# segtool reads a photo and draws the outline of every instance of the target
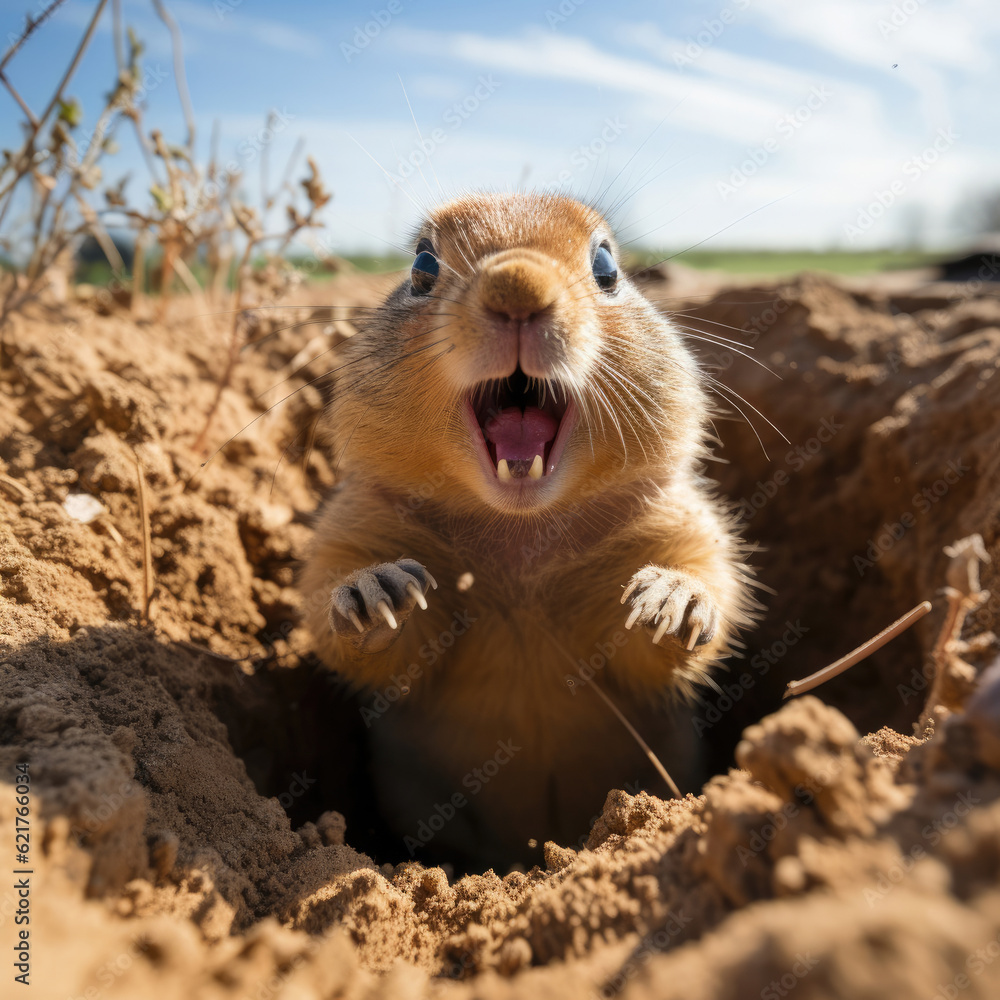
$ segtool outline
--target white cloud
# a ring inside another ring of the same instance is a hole
[[[937,125],[949,123],[955,112],[949,91],[948,73],[982,73],[995,66],[994,47],[984,43],[988,36],[1000,33],[1000,11],[996,4],[975,0],[954,0],[946,4],[924,0],[873,3],[869,0],[827,0],[823,3],[804,4],[799,0],[757,0],[746,12],[766,26],[770,33],[795,39],[832,54],[847,62],[869,67],[895,77],[919,93],[925,117]]]
[[[736,54],[725,49],[725,36],[721,33],[708,45],[667,35],[655,24],[650,22],[619,24],[614,37],[623,44],[647,51],[658,59],[679,69],[684,76],[697,75],[704,73],[735,82],[744,87],[752,87],[775,91],[784,96],[791,91],[807,92],[812,85],[830,79],[804,73],[768,60]]]
[[[826,0],[822,3],[805,4],[798,0],[756,0],[747,10],[747,15],[764,21],[774,34],[791,37],[832,53],[846,61],[863,64],[889,72],[893,62],[912,59],[926,65],[969,72],[981,72],[993,63],[990,48],[983,44],[985,35],[1000,32],[1000,11],[995,4],[976,0],[953,0],[949,3],[916,0],[874,3],[870,0]],[[906,13],[912,6],[917,7],[912,14]]]
[[[907,182],[905,194],[857,246],[886,244],[904,229],[905,205],[920,205],[928,216],[928,235],[938,238],[961,193],[993,182],[1000,129],[1000,106],[989,97],[997,90],[1000,6],[995,0],[929,0],[889,32],[880,23],[920,0],[753,0],[744,14],[681,70],[672,55],[686,44],[688,16],[626,3],[606,34],[588,14],[548,34],[513,18],[480,17],[481,32],[450,30],[447,16],[428,10],[415,29],[401,18],[366,56],[345,70],[333,43],[305,30],[316,15],[299,13],[287,23],[252,15],[247,2],[220,19],[208,0],[167,0],[184,28],[186,49],[203,82],[195,104],[203,137],[220,106],[267,68],[295,86],[281,90],[295,119],[271,150],[271,175],[277,177],[296,138],[304,136],[335,196],[327,214],[333,240],[346,248],[400,245],[420,210],[439,200],[435,172],[448,195],[464,187],[544,186],[569,168],[571,193],[587,197],[624,168],[614,190],[627,198],[621,221],[628,236],[663,246],[689,245],[724,229],[714,245],[807,246],[843,241],[843,227],[927,145],[937,127],[954,124],[960,137],[932,168]],[[390,171],[420,147],[396,73],[401,75],[425,138],[435,129],[446,131],[423,181],[416,173],[397,191],[352,140],[352,136]],[[452,106],[468,98],[479,74],[493,76],[502,86],[457,129],[444,117]],[[224,153],[259,133],[266,116],[222,114]],[[160,48],[167,37],[146,0],[125,0],[126,18]],[[629,126],[585,165],[573,155],[598,137],[606,115],[619,116]],[[828,89],[829,97],[792,131],[778,131],[778,123],[801,106],[814,86]],[[770,138],[778,145],[724,198],[719,189]],[[244,77],[227,60],[224,80],[215,55],[222,47],[246,55]],[[334,107],[307,98],[329,86],[351,96]],[[182,130],[171,103],[155,119]],[[250,196],[258,183],[259,160],[245,174]],[[67,4],[66,16],[86,16],[85,5]],[[331,60],[309,59],[325,46],[335,53]],[[491,20],[509,34],[489,37]]]
[[[663,99],[661,116],[669,112],[671,122],[705,134],[749,142],[760,132],[761,122],[778,118],[786,109],[768,97],[752,96],[740,88],[692,78],[636,60],[605,53],[587,39],[529,32],[518,38],[491,38],[482,35],[413,29],[400,26],[392,38],[395,44],[411,52],[434,57],[436,61],[449,57],[491,70],[511,72],[521,76],[555,79],[608,88],[630,94]]]
[[[183,28],[187,27],[206,32],[249,38],[264,46],[306,56],[313,57],[322,53],[323,47],[317,36],[294,28],[282,21],[254,16],[241,6],[226,12],[224,16],[211,5],[194,3],[190,0],[172,0],[170,8]]]
[[[310,57],[320,55],[324,49],[318,38],[280,21],[254,16],[240,5],[221,13],[210,3],[199,4],[188,0],[171,0],[165,5],[181,27],[185,53],[203,52],[220,41],[217,36],[222,35],[234,42],[243,37],[269,48]],[[171,54],[170,39],[166,28],[156,15],[148,0],[127,0],[123,5],[123,23],[133,27],[151,54],[161,57]],[[83,28],[91,19],[93,11],[71,3],[56,15],[68,23]],[[110,6],[99,22],[98,31],[110,33],[112,26]]]

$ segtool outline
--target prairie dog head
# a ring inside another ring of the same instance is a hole
[[[342,462],[352,473],[398,489],[431,494],[463,507],[485,506],[511,514],[541,513],[550,506],[574,504],[614,488],[688,473],[699,449],[708,409],[695,364],[674,329],[641,295],[623,272],[615,237],[599,212],[558,194],[481,194],[457,198],[432,211],[417,233],[412,271],[354,339],[334,391],[333,425],[347,443]]]

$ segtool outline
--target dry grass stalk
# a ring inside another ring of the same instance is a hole
[[[135,462],[139,513],[141,525],[142,551],[142,570],[143,592],[142,617],[145,622],[150,622],[150,610],[155,584],[152,556],[149,506],[146,483],[139,454],[132,448]]]
[[[789,682],[783,697],[786,698],[803,694],[827,682],[868,657],[914,624],[931,610],[932,604],[925,600],[902,616],[885,629],[842,658],[803,679]]]
[[[47,285],[47,275],[85,235],[92,235],[106,254],[119,288],[131,293],[133,314],[138,310],[150,237],[157,243],[161,254],[158,313],[160,320],[168,315],[176,277],[193,296],[205,295],[193,265],[199,258],[209,262],[204,286],[217,301],[229,289],[238,244],[243,257],[236,271],[230,360],[220,377],[223,388],[229,381],[239,347],[239,311],[248,304],[250,284],[261,280],[250,263],[266,242],[278,244],[267,256],[266,281],[273,285],[287,266],[282,255],[299,232],[318,225],[317,212],[330,200],[314,162],[309,160],[310,173],[301,183],[309,209],[299,212],[290,178],[303,146],[297,143],[277,190],[267,191],[267,146],[262,150],[262,210],[264,215],[287,195],[284,229],[267,236],[254,211],[241,202],[238,192],[241,171],[219,169],[216,131],[208,164],[199,168],[195,153],[195,121],[185,76],[180,28],[162,0],[153,0],[154,9],[169,31],[173,54],[173,77],[188,132],[183,145],[172,145],[158,129],[147,130],[143,121],[144,76],[140,62],[144,46],[129,30],[126,50],[119,0],[112,3],[116,80],[88,144],[80,144],[75,133],[83,115],[77,102],[66,97],[66,90],[108,4],[99,0],[85,32],[46,109],[38,115],[24,102],[7,75],[7,66],[28,38],[64,0],[56,0],[29,24],[0,61],[0,81],[24,113],[25,142],[0,165],[0,225],[9,212],[16,193],[30,185],[33,205],[25,244],[27,263],[22,274],[0,285],[0,331],[8,317],[38,297]],[[87,198],[102,182],[101,159],[115,149],[111,135],[120,122],[130,123],[149,171],[148,205],[127,204],[124,181],[104,188],[105,205],[98,211]],[[130,226],[136,234],[132,276],[126,276],[124,262],[107,230],[106,220]],[[204,439],[219,401],[214,402],[199,440]]]

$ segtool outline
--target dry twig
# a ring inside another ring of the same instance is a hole
[[[789,682],[783,697],[787,698],[805,693],[825,683],[863,660],[906,630],[931,610],[931,602],[925,601],[912,609],[885,629],[842,658],[803,679]]]
[[[141,524],[142,546],[143,592],[142,617],[146,622],[150,622],[150,608],[155,584],[152,559],[151,538],[151,532],[146,483],[140,459],[137,452],[132,448],[136,471],[139,514]]]

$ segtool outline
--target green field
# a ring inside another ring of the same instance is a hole
[[[756,274],[769,277],[795,274],[805,270],[822,271],[844,275],[863,275],[883,271],[920,267],[935,263],[943,258],[941,252],[882,250],[858,252],[794,250],[781,251],[767,250],[698,250],[687,251],[638,251],[633,254],[633,268],[649,265],[667,258],[689,267],[716,270],[739,275]]]
[[[719,250],[699,250],[688,251],[652,250],[631,252],[626,264],[631,271],[665,260],[672,261],[697,269],[716,270],[735,275],[757,275],[768,277],[792,275],[806,270],[826,272],[843,275],[864,275],[883,271],[919,267],[939,262],[944,255],[939,252],[881,250],[861,252],[792,250],[783,251]],[[402,270],[409,266],[410,258],[397,255],[387,256],[348,254],[343,257],[360,270],[369,273],[382,273]],[[110,266],[104,261],[94,261],[79,265],[75,279],[100,286],[107,284],[111,275]],[[330,275],[323,269],[308,274],[309,282],[326,280]],[[205,279],[204,268],[195,261],[191,269],[199,280]],[[151,272],[155,269],[157,261],[155,257],[146,263]],[[147,279],[147,291],[153,283]]]
[[[863,275],[883,271],[920,267],[935,263],[942,259],[942,252],[881,250],[859,252],[795,250],[698,250],[689,251],[663,250],[636,251],[629,254],[628,267],[633,270],[667,259],[695,268],[717,270],[732,274],[774,276],[792,275],[805,270],[822,271],[844,275]],[[400,270],[409,265],[409,258],[396,256],[345,255],[346,259],[363,271],[377,273]]]
[[[383,273],[401,270],[410,266],[412,258],[399,255],[384,255],[344,254],[344,258],[360,270],[370,273]]]

